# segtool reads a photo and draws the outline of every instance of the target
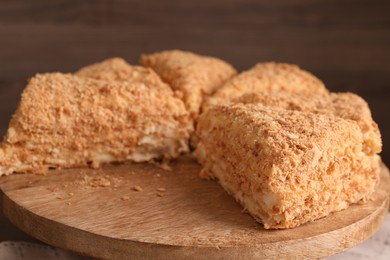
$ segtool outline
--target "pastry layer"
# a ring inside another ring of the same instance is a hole
[[[382,144],[380,132],[377,124],[373,121],[370,110],[367,103],[362,98],[355,94],[351,93],[331,93],[330,95],[312,96],[307,96],[294,93],[290,93],[274,91],[268,91],[266,92],[248,93],[232,100],[232,103],[257,104],[261,104],[265,106],[273,107],[277,107],[289,110],[293,110],[310,112],[327,115],[334,115],[346,119],[356,121],[362,130],[364,142],[363,149],[366,154],[371,155],[382,152]]]
[[[326,95],[328,91],[320,80],[310,73],[297,67],[299,66],[283,63],[268,62],[264,63],[258,63],[252,68],[241,73],[227,82],[220,88],[216,92],[216,93],[206,100],[202,108],[203,112],[212,106],[225,104],[229,103],[232,99],[236,98],[246,93],[252,93],[274,91],[292,93],[296,93],[304,95]]]
[[[96,63],[83,67],[74,74],[80,77],[92,78],[95,79],[109,81],[127,81],[131,83],[136,82],[140,82],[156,87],[160,86],[165,85],[160,78],[152,69],[139,66],[134,66],[127,63],[124,59],[120,58],[110,58],[97,63]]]
[[[199,55],[189,52],[174,50],[169,50],[141,56],[140,63],[143,66],[152,68],[164,81],[171,85],[174,90],[182,93],[182,97],[187,109],[193,118],[197,118],[202,103],[205,97],[211,95],[229,79],[236,74],[235,69],[229,64],[219,59],[212,57]]]
[[[379,155],[367,156],[363,151],[363,137],[361,129],[356,122],[329,115],[323,115],[306,112],[294,111],[260,105],[249,105],[237,104],[229,106],[216,106],[206,112],[199,117],[196,133],[199,141],[195,155],[203,166],[201,176],[207,178],[216,178],[227,192],[236,198],[251,215],[264,224],[264,228],[292,228],[328,215],[332,212],[341,210],[367,197],[373,192],[379,181]]]
[[[181,100],[174,97],[171,88],[165,84],[157,85],[135,82],[106,81],[80,77],[69,74],[53,73],[37,75],[31,79],[23,93],[19,106],[11,121],[6,135],[0,146],[0,175],[16,172],[42,172],[49,168],[85,166],[91,164],[95,167],[106,162],[131,160],[137,162],[155,159],[168,159],[176,157],[189,150],[188,143],[189,136],[193,129],[192,121]]]

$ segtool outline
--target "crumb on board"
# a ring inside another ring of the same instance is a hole
[[[157,192],[157,196],[160,197],[162,197],[166,194],[163,192]]]
[[[162,187],[155,189],[160,192],[165,192],[166,190],[166,188]]]
[[[168,171],[172,171],[172,169],[168,162],[163,162],[159,164],[159,167],[164,170]]]
[[[172,169],[170,165],[169,166],[169,161],[164,160],[162,161],[150,160],[149,162],[154,165],[161,169],[168,171],[172,171]]]
[[[121,197],[122,202],[123,201],[126,201],[130,199],[130,197],[128,196],[125,196]]]
[[[92,187],[108,187],[111,185],[111,181],[108,178],[100,176],[88,177],[90,176],[84,176],[83,178],[83,182],[80,184],[86,184]]]
[[[97,176],[93,178],[91,183],[89,184],[93,187],[107,187],[111,185],[111,184],[110,180],[104,177],[98,176]]]
[[[95,160],[93,161],[92,161],[91,165],[90,165],[92,169],[98,169],[100,166],[100,162]]]
[[[71,202],[67,202],[68,207],[70,204],[71,206]]]
[[[142,187],[138,186],[139,185],[135,185],[131,188],[133,191],[142,192],[143,191]]]
[[[114,189],[119,187],[123,185],[124,181],[119,178],[111,176],[105,176],[98,174],[100,175],[88,175],[82,176],[73,181],[62,184],[53,185],[45,188],[49,191],[55,193],[62,191],[65,192],[61,195],[54,194],[53,197],[57,198],[57,197],[61,196],[59,199],[69,198],[75,196],[75,191],[79,189],[104,188],[109,188]]]

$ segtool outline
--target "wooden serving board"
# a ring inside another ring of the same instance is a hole
[[[116,259],[241,259],[280,258],[318,258],[332,255],[345,250],[365,240],[378,230],[388,210],[389,200],[390,179],[388,169],[383,165],[380,186],[367,204],[353,205],[348,209],[294,229],[284,230],[265,230],[247,214],[242,212],[241,207],[215,182],[198,179],[200,167],[191,157],[184,157],[173,163],[171,171],[161,169],[156,166],[144,164],[132,164],[108,165],[99,170],[81,169],[51,171],[46,176],[17,174],[0,178],[0,186],[3,191],[2,206],[4,213],[15,225],[29,234],[51,245],[93,257]]]

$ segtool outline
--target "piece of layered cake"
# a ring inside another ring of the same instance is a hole
[[[269,107],[259,104],[233,104],[229,105],[214,106],[199,117],[196,134],[198,138],[198,143],[194,154],[203,166],[201,176],[205,178],[216,178],[225,190],[234,197],[255,218],[262,223],[266,229],[274,229],[291,228],[326,216],[332,212],[344,209],[350,205],[366,198],[374,191],[379,181],[379,156],[368,156],[364,151],[365,138],[359,124],[355,121],[328,114],[319,114],[303,111],[288,110],[277,107]]]
[[[208,98],[204,103],[202,107],[202,111],[205,111],[212,106],[217,105],[227,104],[233,99],[238,97],[246,93],[261,93],[271,91],[278,92],[295,93],[307,96],[320,95],[324,95],[328,94],[328,90],[324,86],[323,82],[310,73],[297,67],[299,66],[283,63],[268,62],[264,63],[258,63],[252,68],[241,73],[225,83],[222,87],[217,90],[215,94]]]
[[[174,158],[189,150],[188,140],[193,129],[192,121],[182,101],[174,96],[170,87],[157,78],[153,81],[111,81],[94,79],[67,74],[55,73],[37,74],[31,79],[23,92],[19,106],[12,119],[5,137],[0,146],[0,175],[9,174],[15,172],[43,172],[50,168],[57,168],[82,167],[90,165],[97,168],[100,163],[129,160],[137,162],[141,162],[157,159],[167,159]],[[77,74],[85,74],[86,70]]]
[[[212,94],[228,80],[233,77],[236,73],[235,69],[229,64],[217,58],[199,55],[189,52],[174,50],[169,50],[141,56],[140,63],[143,66],[152,68],[156,73],[176,91],[182,94],[182,98],[188,111],[195,120],[199,113],[203,100],[208,96]]]
[[[356,121],[360,127],[362,131],[364,141],[363,146],[363,151],[368,155],[374,155],[381,152],[382,148],[382,143],[379,128],[372,118],[368,104],[362,98],[355,94],[351,93],[330,93],[329,95],[309,96],[294,93],[290,93],[275,91],[248,93],[233,99],[232,98],[232,103],[254,104],[261,104],[270,107],[277,107],[289,110],[293,110],[310,112],[318,114],[332,115],[351,120]]]
[[[163,84],[161,79],[152,69],[139,66],[130,65],[122,58],[115,57],[83,67],[74,74],[80,77],[84,77],[108,81],[117,81],[138,82],[142,82],[146,84],[150,84],[156,87],[162,86],[166,88],[165,84]]]

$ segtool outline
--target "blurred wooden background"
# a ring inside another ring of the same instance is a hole
[[[363,96],[369,103],[383,134],[384,145],[383,158],[390,165],[390,124],[388,118],[390,111],[390,1],[348,0],[322,0],[318,1],[304,0],[241,1],[237,0],[180,1],[90,0],[83,1],[69,0],[54,1],[44,0],[37,1],[1,0],[0,8],[0,134],[4,133],[10,117],[14,110],[27,78],[38,72],[56,71],[71,72],[84,65],[112,56],[120,56],[135,64],[141,53],[165,49],[178,48],[220,57],[232,63],[240,70],[248,68],[259,61],[275,60],[295,63],[312,72],[322,79],[332,91],[353,91]]]
[[[390,111],[390,1],[366,0],[303,0],[295,1],[283,0],[261,1],[218,0],[198,1],[194,0],[184,1],[87,0],[83,1],[69,0],[54,1],[44,0],[36,1],[0,0],[0,135],[4,133],[11,115],[14,111],[27,78],[38,72],[58,71],[72,72],[85,65],[112,56],[121,56],[136,65],[140,53],[166,49],[177,48],[220,57],[232,63],[240,70],[247,69],[259,61],[273,60],[294,63],[318,75],[332,91],[353,91],[364,97],[369,103],[383,134],[384,145],[383,158],[390,165],[390,124],[388,118]],[[0,217],[0,236],[15,234]]]

